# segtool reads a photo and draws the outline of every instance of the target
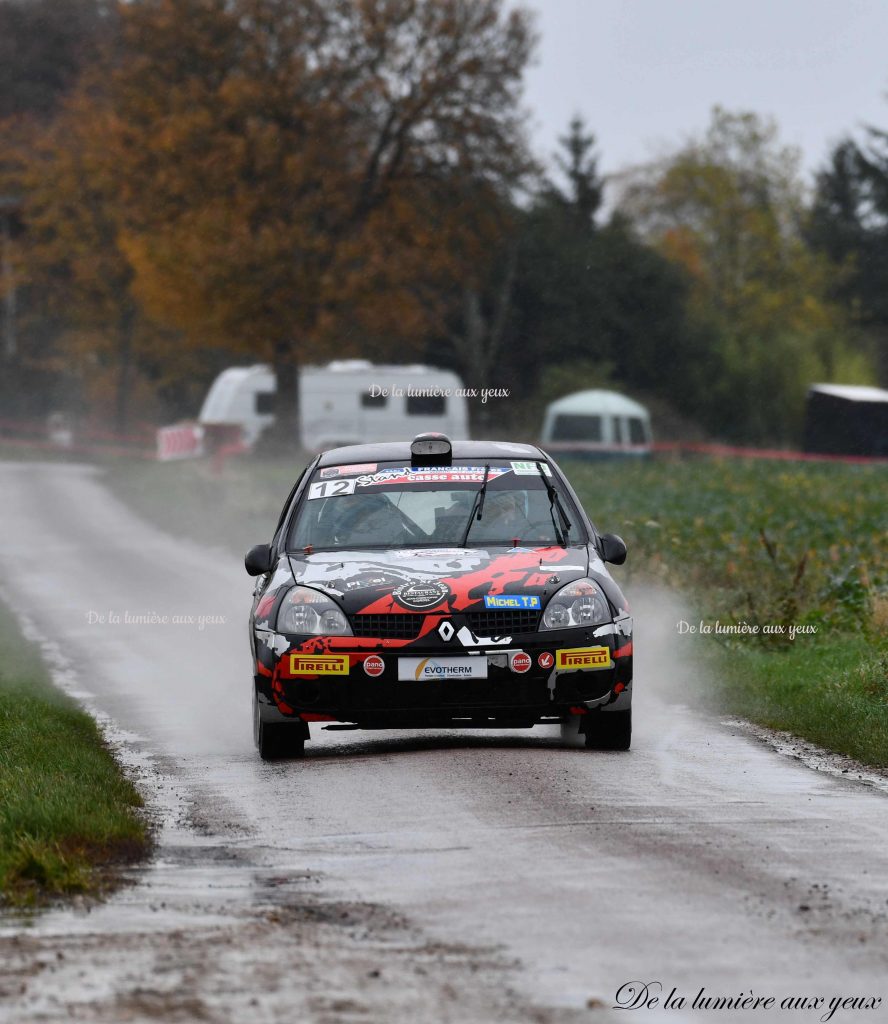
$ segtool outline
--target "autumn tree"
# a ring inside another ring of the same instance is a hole
[[[845,319],[829,295],[830,265],[807,245],[804,230],[808,211],[796,152],[779,144],[775,125],[752,114],[733,114],[716,108],[705,136],[635,175],[624,189],[621,207],[650,242],[687,273],[695,316],[709,331],[713,341],[704,361],[708,387],[694,397],[698,412],[723,435],[761,439],[796,437],[805,389],[813,379],[865,380],[872,371],[848,343]]]
[[[24,230],[19,245],[19,275],[31,294],[40,297],[25,322],[38,317],[44,326],[51,325],[52,343],[46,347],[43,362],[63,371],[70,380],[80,381],[87,401],[109,407],[116,429],[122,433],[128,429],[137,369],[144,369],[144,356],[172,339],[147,319],[133,294],[134,270],[122,248],[120,207],[116,201],[117,185],[99,141],[105,134],[109,110],[85,87],[74,91],[62,104],[56,117],[23,149],[19,182],[22,190]]]
[[[278,427],[295,438],[297,381],[293,370],[302,362],[354,351],[369,332],[389,354],[419,341],[429,322],[428,292],[483,258],[491,243],[479,210],[517,182],[527,165],[518,104],[522,74],[533,44],[526,14],[504,13],[501,0],[142,0],[121,6],[124,51],[109,81],[113,121],[106,142],[126,220],[121,244],[135,272],[135,292],[151,314],[183,331],[190,343],[211,342],[273,362],[279,381]]]

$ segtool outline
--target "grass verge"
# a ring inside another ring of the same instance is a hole
[[[24,639],[10,611],[0,603],[0,900],[13,905],[29,905],[51,896],[81,892],[98,892],[113,880],[113,868],[146,852],[148,845],[147,829],[138,811],[143,802],[132,784],[125,778],[107,748],[93,719],[52,686],[36,645]]]
[[[825,748],[882,769],[888,769],[888,649],[861,635],[837,634],[826,640],[797,646],[789,650],[766,650],[754,647],[712,652],[710,677],[714,688],[708,696],[714,710],[726,710],[772,729],[790,732]]]
[[[18,439],[0,438],[0,461],[71,461],[72,454],[65,450],[48,446],[45,442],[34,442],[27,439]]]
[[[226,547],[241,558],[253,544],[268,542],[272,536],[285,500],[307,461],[270,460],[243,457],[230,459],[218,470],[210,460],[186,460],[161,463],[114,459],[107,462],[107,481],[116,495],[142,516],[175,536],[187,537],[205,544]]]

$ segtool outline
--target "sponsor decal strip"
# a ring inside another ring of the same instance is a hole
[[[486,657],[435,657],[415,658],[403,657],[398,660],[398,680],[419,681],[441,679],[486,679],[488,674],[488,665]]]
[[[345,655],[327,655],[319,654],[313,655],[291,654],[286,657],[289,676],[306,675],[347,675],[349,671],[349,657]]]
[[[539,596],[531,595],[497,594],[499,595],[486,595],[484,599],[485,607],[489,609],[516,609],[520,610],[533,609],[539,609],[541,605]]]
[[[560,670],[576,670],[580,669],[587,670],[612,668],[613,664],[609,648],[604,646],[557,650],[556,668]]]

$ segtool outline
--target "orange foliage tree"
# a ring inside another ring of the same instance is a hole
[[[525,12],[505,13],[500,0],[140,0],[119,6],[123,42],[107,84],[111,115],[104,144],[122,212],[121,248],[134,272],[134,294],[154,317],[181,330],[191,344],[219,344],[273,362],[278,376],[280,436],[296,437],[298,364],[340,354],[391,355],[424,339],[444,289],[479,268],[493,246],[499,226],[493,212],[530,167],[521,128],[520,81],[535,41]]]
[[[66,96],[51,122],[26,124],[18,137],[15,183],[21,194],[24,229],[18,247],[19,277],[33,298],[30,318],[39,317],[52,339],[40,361],[41,367],[63,373],[69,382],[77,381],[81,396],[95,413],[107,412],[120,432],[128,430],[139,351],[146,352],[165,335],[145,317],[132,291],[134,271],[121,246],[121,212],[115,198],[117,187],[101,141],[107,129],[108,110],[87,87]]]

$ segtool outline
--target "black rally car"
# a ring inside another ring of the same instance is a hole
[[[478,441],[452,442],[443,435],[425,434],[412,441],[343,447],[324,452],[305,469],[287,500],[271,543],[254,546],[245,558],[247,571],[257,578],[250,624],[254,667],[254,737],[263,759],[302,756],[311,723],[327,723],[327,728],[524,728],[540,723],[576,723],[589,748],[628,749],[631,733],[632,623],[625,598],[604,565],[623,563],[627,551],[620,537],[596,532],[559,467],[542,451],[532,445]]]

